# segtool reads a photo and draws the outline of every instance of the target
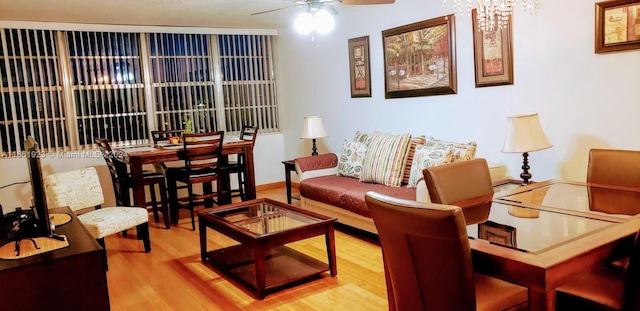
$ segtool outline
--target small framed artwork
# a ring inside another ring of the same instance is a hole
[[[498,29],[497,28],[491,31],[483,31],[478,29],[477,21],[477,9],[472,9],[472,16],[473,33],[474,45],[475,81],[477,87],[495,86],[502,85],[510,85],[514,84],[513,71],[512,43],[511,22],[512,18],[509,18],[506,28]]]
[[[595,4],[595,53],[604,53],[635,49],[640,49],[640,0],[615,0],[611,1],[600,2]]]
[[[517,248],[516,241],[516,228],[491,221],[486,221],[486,222],[478,224],[478,238],[486,240],[492,243],[501,245],[513,248]]]
[[[395,98],[453,94],[457,94],[456,59],[455,30],[455,15],[448,15],[382,31],[384,58],[385,86],[385,98]]]
[[[369,54],[369,36],[365,36],[361,37],[355,38],[348,40],[349,52],[350,75],[351,93],[351,98],[362,97],[371,97],[371,80]]]

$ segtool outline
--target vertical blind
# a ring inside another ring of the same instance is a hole
[[[27,135],[33,135],[44,151],[53,152],[94,148],[95,138],[106,138],[117,145],[148,143],[151,129],[183,129],[190,123],[194,132],[216,131],[239,132],[243,125],[257,125],[262,133],[279,131],[275,71],[275,35],[225,35],[68,31],[13,29],[0,29],[0,158],[15,155],[23,151],[23,142]]]

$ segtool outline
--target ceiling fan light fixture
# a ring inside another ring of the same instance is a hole
[[[324,9],[319,9],[315,14],[313,18],[314,22],[314,28],[317,33],[321,34],[325,34],[331,32],[335,26],[335,22],[333,17],[328,11]]]
[[[314,17],[308,12],[303,12],[297,16],[294,22],[294,27],[297,32],[302,35],[307,35],[311,33],[313,31],[314,27]]]

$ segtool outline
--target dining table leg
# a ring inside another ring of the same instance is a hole
[[[546,291],[529,288],[528,291],[528,310],[533,311],[541,310],[542,311],[554,311],[555,309],[556,298],[555,289],[548,290]]]
[[[256,188],[255,173],[254,164],[253,145],[249,145],[244,148],[245,165],[246,179],[246,193],[245,193],[247,200],[256,199]]]
[[[133,192],[133,198],[134,196],[133,205],[136,206],[146,208],[146,201],[144,188],[142,163],[137,161],[137,159],[133,159],[130,163],[131,176],[133,185],[132,184]]]

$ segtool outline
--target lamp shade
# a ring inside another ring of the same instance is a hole
[[[301,138],[304,139],[310,139],[323,138],[328,136],[328,135],[323,125],[321,116],[310,116],[304,118],[303,130]]]
[[[532,114],[518,115],[508,117],[508,124],[506,138],[501,152],[512,153],[522,153],[546,149],[552,147],[552,145],[546,137],[541,127],[537,113]]]

